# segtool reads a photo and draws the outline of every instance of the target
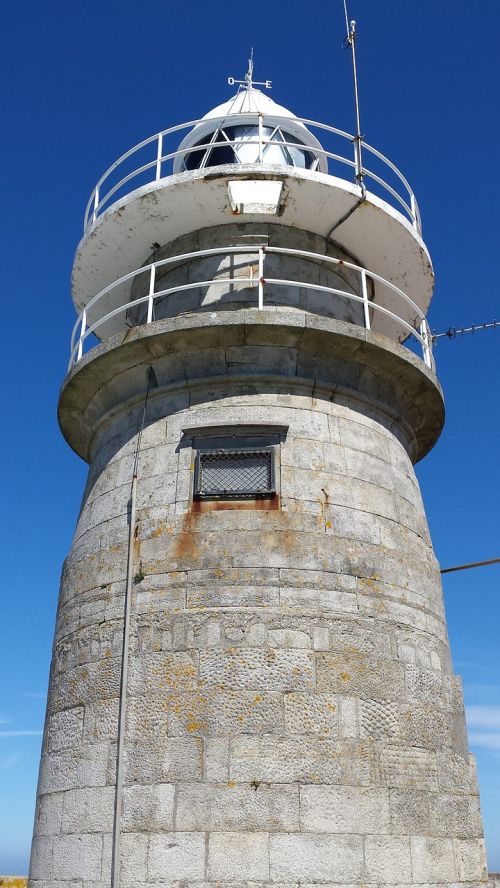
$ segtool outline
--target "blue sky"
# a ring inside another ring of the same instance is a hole
[[[349,56],[341,47],[344,34],[341,0],[257,4],[136,2],[129,0],[51,0],[41,3],[5,0],[0,42],[0,91],[4,139],[2,148],[3,434],[2,582],[0,700],[0,872],[26,873],[60,566],[70,544],[86,470],[62,439],[56,423],[57,392],[66,368],[73,310],[69,295],[69,275],[87,198],[101,172],[121,153],[158,129],[199,116],[230,96],[227,75],[243,76],[250,44],[255,46],[256,78],[273,80],[273,98],[298,113],[348,130],[353,128]],[[357,21],[363,132],[369,142],[391,157],[411,181],[421,208],[425,238],[433,258],[438,282],[429,320],[435,329],[499,318],[498,251],[498,41],[500,6],[496,0],[475,4],[461,0],[350,0],[350,13]],[[500,556],[498,537],[499,472],[498,366],[500,330],[439,343],[436,356],[447,403],[447,425],[439,443],[418,469],[437,555],[443,565]],[[472,748],[478,760],[490,869],[500,869],[500,671],[498,645],[500,566],[447,576],[445,592],[454,663],[464,680]]]

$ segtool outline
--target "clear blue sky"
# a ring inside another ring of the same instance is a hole
[[[27,871],[41,734],[60,567],[69,546],[84,483],[85,466],[66,446],[56,426],[57,391],[65,372],[73,310],[69,295],[70,269],[87,198],[99,175],[119,154],[161,128],[196,117],[230,96],[226,75],[243,76],[250,44],[255,46],[256,78],[273,80],[273,98],[298,113],[350,130],[353,126],[349,56],[341,47],[344,31],[341,0],[256,4],[111,0],[48,0],[44,3],[6,0],[0,38],[2,145],[3,434],[1,667],[0,682],[0,873]],[[363,130],[368,141],[390,156],[409,178],[421,206],[425,238],[434,260],[437,284],[430,320],[435,329],[499,318],[498,42],[500,6],[496,0],[476,4],[466,0],[351,0],[351,15],[358,20]],[[500,330],[439,344],[436,357],[447,400],[447,425],[439,444],[418,468],[437,555],[443,565],[500,556],[498,535],[499,469],[498,365]],[[500,566],[449,576],[444,584],[455,669],[463,675],[473,749],[478,759],[490,868],[500,869],[500,672],[498,645]]]

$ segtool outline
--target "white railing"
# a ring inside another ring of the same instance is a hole
[[[430,329],[424,314],[408,295],[399,288],[375,273],[355,264],[336,258],[301,250],[277,247],[245,245],[213,248],[170,257],[144,266],[122,277],[102,290],[90,300],[78,317],[73,328],[71,339],[69,369],[81,359],[87,346],[91,347],[92,335],[99,337],[99,329],[114,318],[123,315],[123,331],[132,325],[126,322],[127,311],[143,304],[146,308],[145,318],[142,323],[148,324],[154,321],[154,308],[157,301],[175,294],[212,286],[231,287],[235,284],[246,283],[250,289],[256,289],[256,307],[262,311],[265,304],[273,304],[271,299],[266,299],[266,285],[304,289],[342,297],[348,302],[359,303],[363,308],[363,327],[369,331],[372,327],[372,316],[379,314],[390,319],[406,332],[398,341],[412,337],[420,344],[424,361],[427,367],[435,371]],[[264,276],[264,262],[266,254],[276,254],[291,257],[299,257],[351,270],[359,275],[359,290],[361,295],[352,292],[314,283]],[[252,264],[248,275],[202,280],[156,290],[157,271],[171,265],[212,256],[226,256],[235,254],[255,255],[257,271],[255,276]],[[147,276],[147,293],[135,299],[125,301],[89,323],[89,318],[95,317],[100,301],[105,309],[105,299],[120,287],[131,281],[131,286],[126,288],[126,295],[130,298],[132,283],[140,276]],[[377,286],[381,293],[385,290],[406,308],[406,319],[381,304],[369,299],[368,281]]]
[[[139,143],[116,160],[100,178],[89,199],[84,216],[84,232],[88,229],[109,206],[113,198],[118,199],[138,187],[161,179],[172,174],[174,161],[178,158],[184,158],[193,153],[219,148],[257,146],[256,162],[268,165],[264,152],[266,146],[303,150],[317,159],[324,158],[330,175],[336,163],[353,171],[353,180],[359,183],[368,180],[378,186],[384,198],[407,216],[416,230],[421,234],[421,219],[416,198],[406,178],[390,160],[366,142],[361,141],[361,149],[371,155],[384,173],[384,177],[364,166],[360,167],[361,150],[357,150],[357,141],[354,136],[341,130],[319,122],[299,117],[280,117],[258,113],[247,112],[209,120],[213,126],[212,133],[224,124],[226,127],[253,124],[259,129],[255,139],[245,139],[244,144],[237,139],[232,141],[226,138],[215,141],[210,141],[210,133],[206,137],[207,141],[181,149],[168,150],[168,139],[175,135],[176,144],[182,130],[189,130],[198,125],[207,123],[206,119],[193,120],[164,130]],[[341,140],[342,153],[305,143],[276,141],[264,138],[263,131],[266,126],[272,127],[281,126],[286,130],[286,124],[291,122],[305,125],[323,139],[337,138]],[[128,170],[130,160],[134,165],[140,159],[135,155],[142,155],[142,162]],[[393,179],[394,185],[385,180],[387,175]]]

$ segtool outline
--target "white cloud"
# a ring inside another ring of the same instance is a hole
[[[43,732],[40,730],[0,730],[0,738],[5,737],[10,737],[33,736],[41,736]]]
[[[466,707],[466,714],[469,731],[469,742],[472,747],[489,749],[500,750],[500,705],[471,705]]]
[[[472,705],[466,707],[467,722],[470,728],[476,728],[493,730],[500,729],[500,705]]]
[[[39,699],[43,699],[47,698],[45,693],[33,692],[20,692],[19,696],[20,696]]]
[[[469,733],[469,741],[471,746],[492,749],[500,749],[500,731],[496,732],[481,732],[483,731],[475,732],[474,731]]]

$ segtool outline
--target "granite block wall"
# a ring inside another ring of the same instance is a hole
[[[487,880],[474,760],[468,754],[460,681],[452,672],[440,580],[412,462],[400,438],[364,405],[263,389],[236,390],[230,380],[216,398],[155,395],[150,402],[140,455],[135,560],[139,572],[133,588],[122,816],[122,882],[124,886],[329,886],[365,888],[447,885],[476,888]],[[87,486],[72,548],[63,570],[38,799],[31,872],[32,888],[94,888],[109,884],[130,487],[140,409],[136,407],[105,422],[95,437]],[[253,427],[273,429],[282,428],[276,448],[277,496],[266,503],[196,503],[191,496],[197,435],[214,426],[248,437]]]

